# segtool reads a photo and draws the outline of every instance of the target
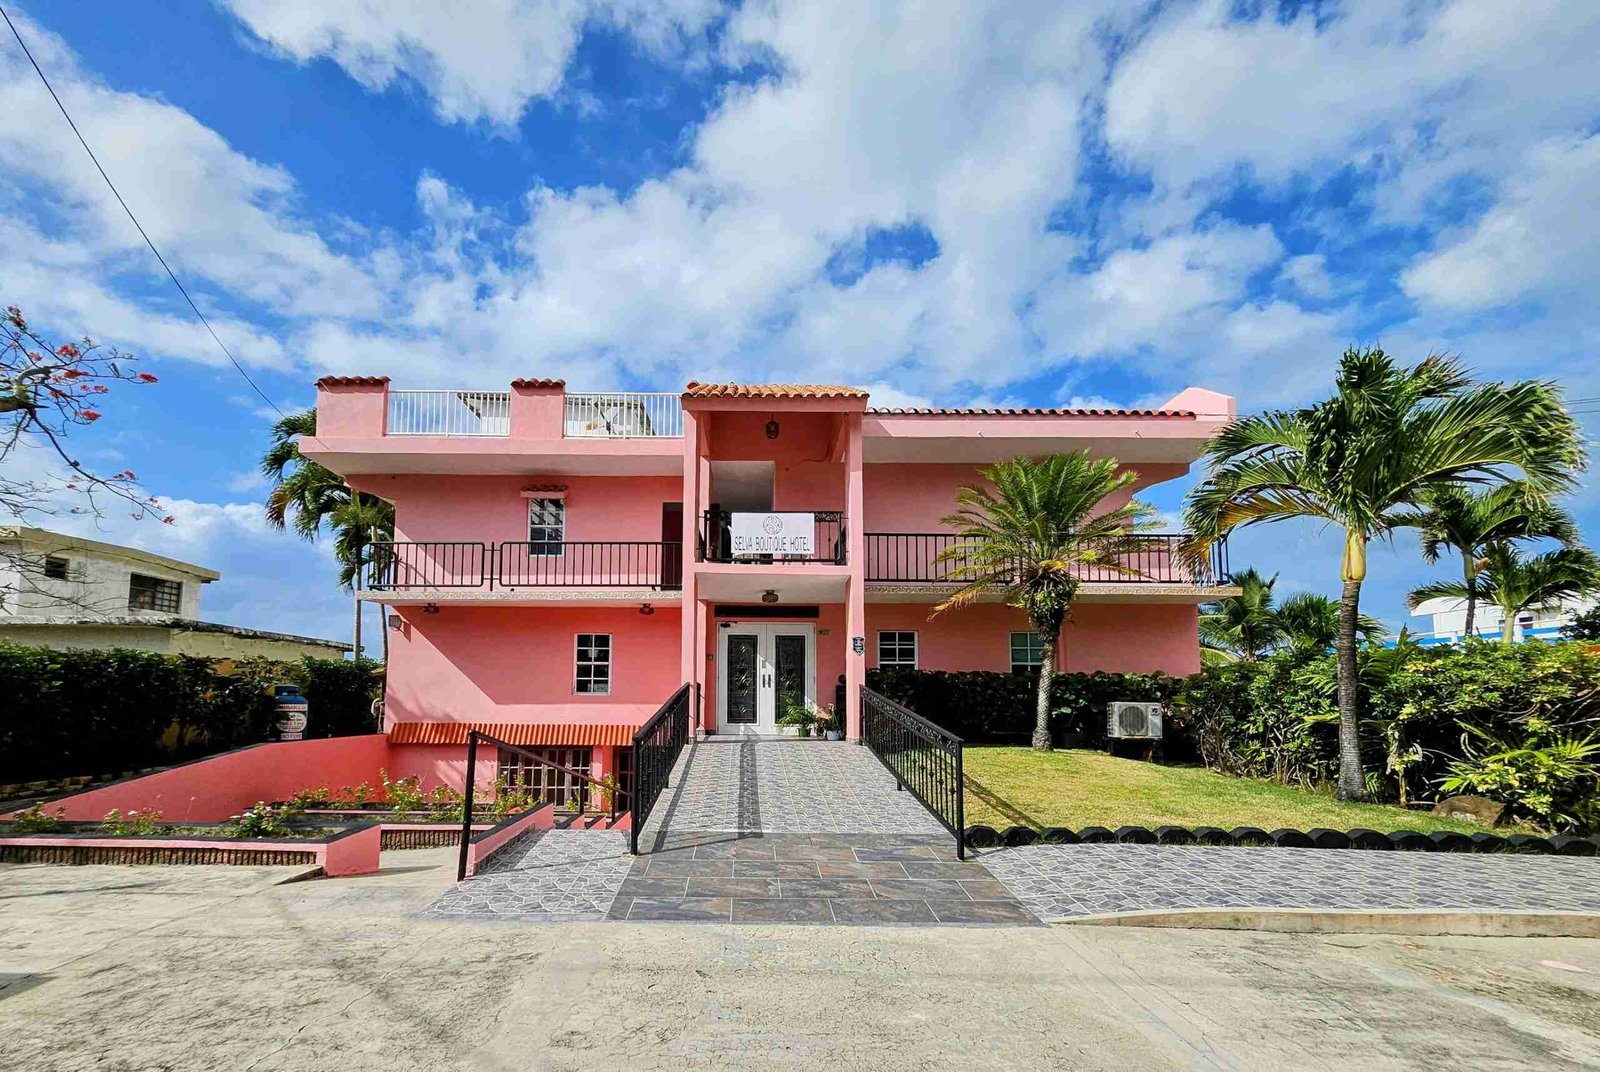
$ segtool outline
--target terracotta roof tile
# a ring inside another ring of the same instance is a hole
[[[520,378],[512,381],[512,387],[519,389],[537,389],[564,388],[566,383],[565,379],[541,378]]]
[[[1178,410],[1104,408],[942,408],[900,407],[870,408],[866,411],[870,415],[956,416],[1047,416],[1192,418],[1196,415],[1193,411]]]
[[[329,375],[316,380],[315,386],[319,387],[330,386],[381,386],[390,382],[390,378],[386,376],[339,376]]]
[[[867,390],[841,385],[797,384],[716,384],[691,381],[685,388],[684,395],[691,397],[753,398],[867,398]]]
[[[596,724],[574,723],[545,724],[507,723],[398,722],[388,730],[389,744],[444,745],[466,745],[469,730],[475,730],[514,745],[574,747],[619,746],[631,744],[635,726],[623,724]]]

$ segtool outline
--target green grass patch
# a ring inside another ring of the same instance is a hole
[[[1322,827],[1345,830],[1360,826],[1386,832],[1397,830],[1470,832],[1485,829],[1473,823],[1434,817],[1430,813],[1383,805],[1343,803],[1322,792],[1298,789],[1263,780],[1223,775],[1201,767],[1160,765],[1083,750],[1060,750],[1043,754],[1024,747],[969,746],[964,750],[966,822],[1002,829],[1011,825],[1069,827],[1134,825],[1153,828],[1161,825],[1308,829]]]

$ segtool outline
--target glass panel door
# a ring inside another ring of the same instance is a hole
[[[787,711],[790,702],[804,704],[808,686],[806,653],[807,641],[805,634],[777,634],[774,639],[776,676],[775,716],[780,721]]]
[[[758,647],[759,635],[754,633],[730,633],[726,637],[726,723],[731,726],[753,725],[757,722],[758,704],[758,680],[759,670]]]

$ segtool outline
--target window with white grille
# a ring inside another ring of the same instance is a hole
[[[917,635],[916,631],[894,630],[884,630],[878,632],[877,664],[879,668],[917,668]]]
[[[535,748],[527,750],[536,754],[544,763],[538,762],[519,752],[505,749],[500,749],[498,776],[507,787],[523,788],[529,791],[543,803],[565,806],[581,791],[587,795],[586,784],[565,772],[570,771],[586,775],[590,773],[593,751],[589,748]],[[558,770],[545,764],[553,764],[566,770]]]
[[[152,611],[175,614],[179,613],[182,599],[182,583],[175,581],[131,573],[130,578],[128,606],[130,610]]]
[[[575,691],[580,694],[610,694],[612,655],[612,637],[608,634],[580,634],[576,637],[576,658]]]
[[[1032,672],[1043,664],[1043,641],[1039,634],[1030,632],[1012,632],[1010,636],[1011,669],[1012,673]]]
[[[540,556],[559,556],[563,554],[565,501],[558,498],[534,498],[529,500],[529,554]]]

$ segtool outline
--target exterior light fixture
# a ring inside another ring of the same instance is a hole
[[[765,426],[765,434],[768,439],[775,439],[779,438],[780,428],[779,422],[775,419],[769,419]]]
[[[441,611],[437,604],[431,603],[426,603],[423,609],[425,614],[436,615]]]
[[[779,595],[775,590],[769,589],[764,591],[761,597],[762,604],[775,604],[779,602]]]
[[[655,609],[652,604],[647,602],[642,604],[639,609],[640,614],[646,616],[650,616],[655,613]]]
[[[387,622],[388,628],[392,631],[400,631],[403,627],[403,619],[398,613],[391,613],[387,615]]]

